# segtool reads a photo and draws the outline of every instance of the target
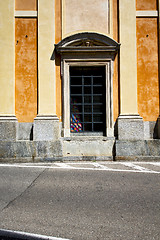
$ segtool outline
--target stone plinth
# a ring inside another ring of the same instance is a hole
[[[17,118],[14,116],[0,116],[0,141],[14,141],[16,140],[17,132]]]
[[[120,115],[118,118],[118,139],[121,140],[143,140],[144,138],[144,131],[143,118],[138,115]]]
[[[60,137],[60,125],[59,120],[57,116],[37,116],[34,121],[33,132],[33,140],[36,141],[55,141],[59,139]]]

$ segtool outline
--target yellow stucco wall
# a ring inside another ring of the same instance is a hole
[[[120,39],[119,39],[121,44],[120,51],[120,113],[124,115],[129,115],[136,114],[138,113],[137,104],[137,67],[136,44],[136,4],[135,0],[120,0],[119,3],[119,18],[120,24],[119,22],[120,30]]]
[[[138,58],[137,64],[138,74],[137,78],[138,84],[138,110],[141,116],[143,117],[144,121],[156,121],[159,114],[159,91],[158,68],[158,47],[157,24],[157,18],[137,18],[137,60]]]
[[[15,89],[14,70],[14,1],[12,0],[0,0],[0,56],[0,108],[0,115],[11,115],[15,114],[15,103],[14,99],[15,95],[14,93]]]
[[[37,114],[37,18],[16,18],[15,21],[15,78],[16,86],[15,91],[16,105],[16,116],[19,122],[33,122]]]
[[[37,0],[15,0],[15,10],[21,11],[25,10],[29,10],[32,11],[30,10],[34,11],[37,10]]]
[[[39,88],[38,101],[38,114],[41,115],[51,115],[56,114],[56,90],[55,69],[55,63],[54,58],[52,55],[54,50],[55,36],[55,4],[54,0],[39,0],[38,3],[38,84]]]

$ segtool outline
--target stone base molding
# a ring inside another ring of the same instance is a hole
[[[34,119],[33,132],[33,140],[36,141],[54,141],[59,140],[60,136],[60,127],[59,118],[55,115],[49,115],[51,116],[43,115],[39,115]]]
[[[26,162],[47,161],[62,160],[62,146],[60,141],[26,141],[22,140],[24,141],[12,141],[0,142],[0,162]]]
[[[160,144],[160,140],[158,139],[153,139],[151,140],[116,140],[115,145],[115,160],[120,161],[160,161],[160,150],[159,146]]]
[[[0,116],[0,141],[15,141],[17,136],[17,124],[18,122],[16,116],[12,115],[13,116]]]
[[[118,118],[118,139],[121,140],[143,140],[144,138],[144,129],[143,118],[139,116],[141,115],[135,114],[133,115],[120,115]]]
[[[71,147],[71,143],[67,142],[67,139],[64,143],[61,141],[19,141],[0,141],[0,162],[43,162],[50,161],[48,162],[57,161],[94,161],[92,160],[101,161],[113,160],[122,161],[160,161],[160,139],[154,139],[152,140],[116,140],[115,142],[110,140],[104,142],[99,152],[95,152],[96,148],[93,153],[89,148],[92,140],[86,142],[87,147],[84,153],[80,152],[80,147],[84,148],[85,144],[84,142],[80,142],[79,150],[75,153]],[[78,142],[73,142],[73,146],[78,145]],[[112,156],[111,149],[115,152]],[[102,155],[101,153],[102,147],[104,147]],[[86,155],[88,151],[89,155]],[[101,143],[99,141],[98,145]],[[107,149],[105,152],[105,147]]]

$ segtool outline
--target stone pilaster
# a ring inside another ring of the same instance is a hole
[[[120,30],[119,32],[120,36],[119,37],[121,45],[120,52],[120,115],[118,118],[118,140],[136,140],[144,138],[144,132],[143,119],[139,116],[138,112],[137,97],[137,64],[136,33],[136,0],[119,0],[119,26]]]
[[[14,66],[14,0],[6,0],[4,1],[0,1],[0,18],[1,16],[0,25],[0,55],[1,53],[0,62],[0,116],[0,141],[15,141],[17,133],[17,120],[15,116],[15,89]]]
[[[56,87],[55,64],[55,60],[51,58],[54,49],[55,37],[55,0],[38,0],[38,42],[38,84],[39,88],[38,91],[38,114],[34,121],[33,132],[33,141],[54,141],[58,140],[60,136],[60,132],[59,127],[60,125],[59,120],[56,114]]]

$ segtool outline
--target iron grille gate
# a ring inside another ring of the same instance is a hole
[[[71,132],[74,133],[79,132],[77,133],[84,132],[99,132],[99,134],[103,134],[105,131],[106,114],[105,112],[106,106],[105,95],[105,67],[70,67],[70,114],[71,114],[70,118]]]

